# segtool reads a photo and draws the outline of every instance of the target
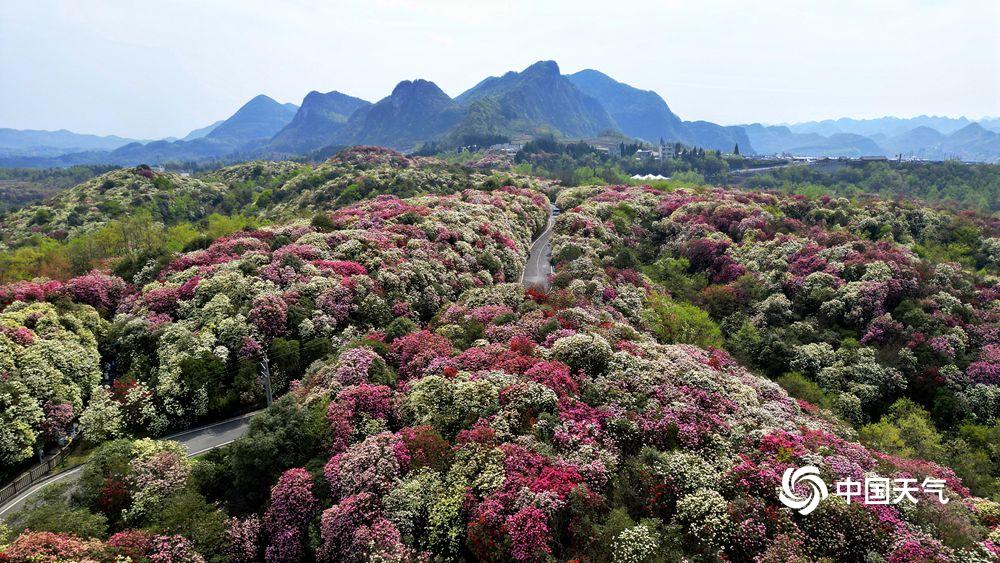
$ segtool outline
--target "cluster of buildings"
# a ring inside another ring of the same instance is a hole
[[[494,151],[498,151],[507,154],[515,154],[520,151],[523,145],[515,143],[511,143],[502,143],[489,146],[487,150]]]
[[[668,143],[661,139],[658,146],[638,149],[633,155],[636,160],[652,159],[654,160],[673,159],[676,155],[676,143]],[[616,145],[611,145],[608,149],[609,156],[616,158],[622,157],[624,148],[624,142]]]

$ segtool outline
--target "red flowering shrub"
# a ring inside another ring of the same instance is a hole
[[[425,330],[406,335],[393,341],[391,348],[393,353],[398,359],[398,373],[404,379],[422,376],[431,362],[439,358],[450,356],[454,353],[453,345],[447,338]]]

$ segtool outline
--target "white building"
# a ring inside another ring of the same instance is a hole
[[[671,159],[676,156],[675,151],[675,145],[672,143],[665,143],[661,138],[658,150],[659,154],[659,158],[662,160],[667,159]]]

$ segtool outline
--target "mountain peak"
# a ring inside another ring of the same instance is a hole
[[[538,61],[520,72],[509,72],[499,77],[489,77],[455,99],[461,106],[469,108],[481,101],[463,125],[461,133],[467,137],[478,135],[504,136],[534,134],[540,131],[555,131],[570,138],[584,138],[597,135],[604,131],[616,129],[616,124],[605,108],[595,99],[582,92],[560,72],[558,65],[553,60]]]
[[[347,105],[353,107],[347,114],[357,108],[354,106],[367,104],[368,102],[348,95],[335,90],[330,91],[325,93],[314,90],[308,93],[304,98],[301,105],[302,108],[310,108],[343,105]],[[343,113],[346,109],[341,108]]]
[[[351,115],[356,111],[371,104],[367,101],[347,95],[335,90],[325,93],[313,90],[307,94],[293,119],[272,138],[269,149],[279,152],[298,152],[316,149],[330,144]]]
[[[431,95],[436,96],[440,95],[448,97],[434,82],[422,79],[416,79],[414,80],[404,80],[398,83],[391,93],[391,97],[422,95]]]
[[[597,100],[611,115],[621,130],[627,135],[644,139],[651,142],[656,142],[660,139],[687,142],[694,140],[680,118],[673,114],[665,101],[655,92],[642,90],[620,82],[601,72],[591,69],[587,69],[568,75],[566,78],[585,94]],[[742,143],[741,148],[748,149]]]
[[[522,71],[522,74],[560,75],[560,70],[558,65],[555,61],[549,60],[542,60],[544,61],[539,61],[531,65]]]
[[[337,138],[337,143],[345,145],[379,145],[402,149],[411,149],[425,141],[437,138],[442,135],[459,121],[462,115],[456,103],[433,82],[421,79],[400,81],[389,96],[370,106],[366,106],[352,115]]]
[[[244,143],[254,139],[269,138],[275,134],[292,120],[295,111],[265,95],[261,94],[256,96],[246,103],[229,118],[205,136],[211,139],[223,139],[236,143]]]
[[[263,94],[259,94],[252,99],[244,105],[270,103],[278,104],[278,102],[272,98]]]
[[[972,133],[976,133],[988,131],[977,122],[972,122],[958,130],[959,132]]]
[[[313,102],[322,97],[326,95],[316,90],[313,90],[307,93],[302,102],[302,106],[306,106],[309,103]]]
[[[605,79],[615,81],[611,77],[602,72],[595,69],[591,69],[583,69],[579,71],[567,76],[572,77],[585,77]]]

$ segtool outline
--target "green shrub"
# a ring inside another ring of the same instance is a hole
[[[688,303],[675,301],[664,295],[652,294],[649,299],[642,319],[661,343],[682,343],[693,344],[703,347],[720,347],[724,344],[719,327],[704,310]]]
[[[798,372],[788,372],[776,380],[791,396],[808,402],[814,405],[824,408],[830,408],[832,404],[832,398],[816,383]]]

